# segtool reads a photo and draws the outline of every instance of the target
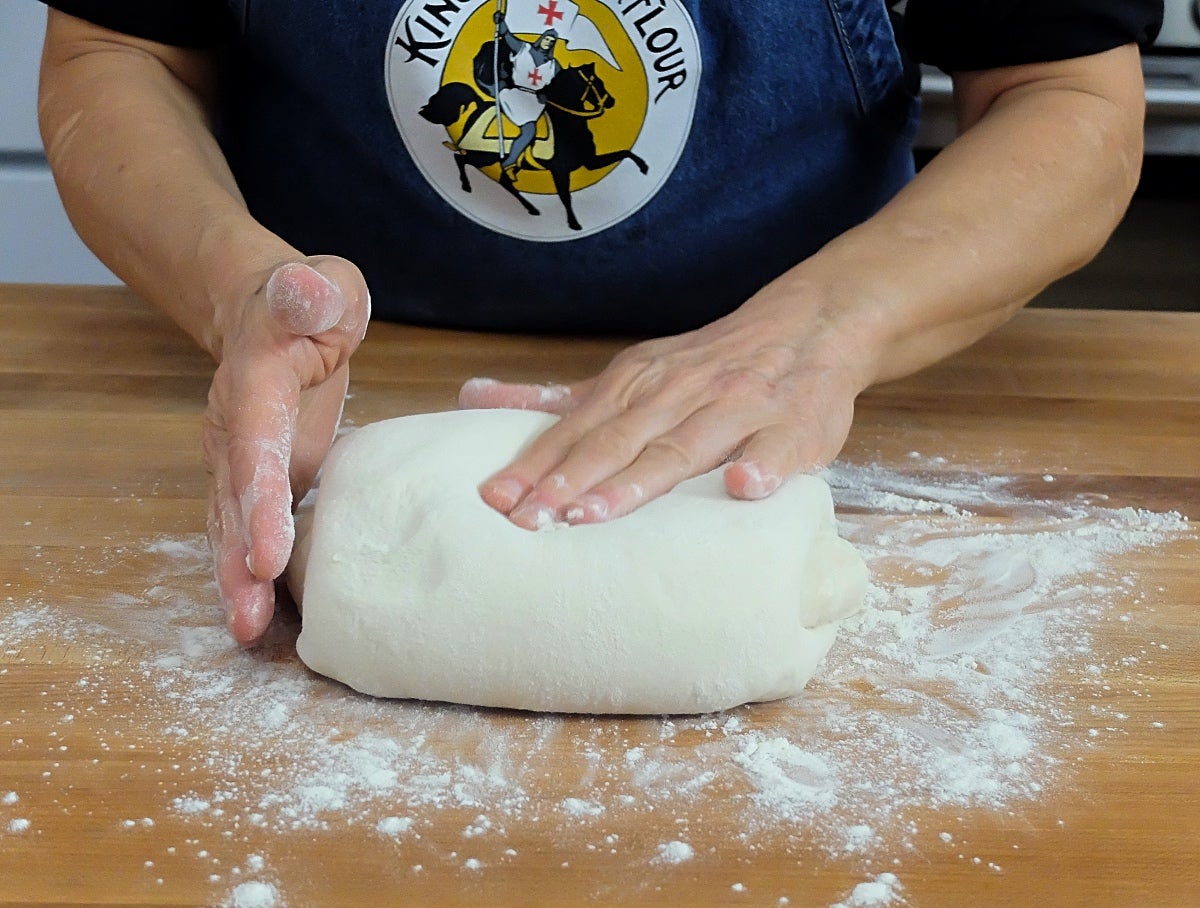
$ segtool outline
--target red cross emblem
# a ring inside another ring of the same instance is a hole
[[[557,0],[549,0],[548,6],[538,6],[538,14],[545,16],[545,25],[550,28],[554,25],[556,20],[564,18],[564,13],[559,10]]]
[[[536,68],[529,73],[527,78],[534,88],[539,87],[542,77]]]

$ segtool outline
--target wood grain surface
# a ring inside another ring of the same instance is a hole
[[[656,801],[657,808],[622,814],[598,837],[569,825],[511,821],[487,832],[482,867],[467,865],[477,808],[466,801],[421,806],[419,837],[380,836],[373,823],[333,822],[290,830],[256,824],[231,789],[227,811],[191,815],[177,800],[188,792],[211,792],[224,767],[212,742],[176,735],[165,718],[201,695],[167,686],[154,667],[170,660],[141,605],[184,599],[197,605],[196,634],[216,627],[218,607],[200,555],[163,564],[161,540],[197,540],[204,530],[205,484],[198,434],[212,364],[168,321],[121,289],[0,286],[0,905],[184,905],[254,903],[239,883],[254,879],[262,855],[280,905],[834,904],[886,870],[899,876],[894,905],[1196,906],[1200,896],[1200,541],[1185,532],[1159,547],[1117,554],[1118,569],[1132,577],[1123,622],[1103,620],[1090,629],[1092,658],[1105,665],[1105,685],[1090,685],[1076,673],[1053,676],[1061,723],[1084,736],[1097,706],[1123,719],[1117,732],[1071,751],[1070,764],[1040,795],[993,808],[925,805],[905,818],[910,831],[879,843],[869,858],[830,851],[815,828],[752,829],[719,798]],[[919,451],[948,476],[998,474],[1062,501],[1107,494],[1107,503],[1200,517],[1200,315],[1031,310],[968,351],[929,370],[863,394],[843,460],[904,471]],[[473,335],[375,324],[354,361],[350,423],[453,407],[458,386],[470,376],[563,382],[593,374],[621,345],[618,341]],[[564,718],[563,733],[537,752],[545,763],[522,816],[548,812],[579,786],[579,777],[664,734],[659,720]],[[424,745],[451,766],[468,729],[520,741],[536,720],[517,714],[478,716],[463,710],[441,713]],[[300,772],[288,749],[240,751],[237,727],[214,729],[243,777]],[[294,670],[294,617],[268,653],[226,653],[224,659]],[[685,836],[695,846],[695,858],[673,866],[652,860],[658,845]],[[763,727],[798,705],[784,702],[736,710],[740,723]],[[389,711],[415,708],[404,704],[353,705],[386,735]],[[706,738],[694,727],[663,743],[683,759]],[[48,632],[2,630],[30,610],[42,609]],[[575,751],[579,740],[592,741],[591,757]]]

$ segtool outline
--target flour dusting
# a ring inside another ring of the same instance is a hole
[[[259,882],[249,882],[236,885],[229,902],[230,908],[275,908],[280,904],[278,891],[273,885]]]
[[[867,881],[857,884],[847,899],[843,902],[837,904],[832,908],[879,908],[893,904],[900,894],[902,887],[897,876],[891,873],[881,873],[873,880]]]
[[[657,858],[660,862],[668,864],[679,864],[692,859],[695,855],[694,847],[685,842],[676,840],[661,844],[657,847]]]
[[[446,705],[372,700],[309,673],[295,656],[296,616],[276,620],[264,645],[250,654],[237,649],[224,631],[203,536],[165,537],[39,561],[44,583],[37,596],[0,607],[0,655],[15,673],[24,647],[55,640],[86,652],[77,683],[41,697],[57,731],[36,744],[17,718],[2,719],[17,759],[46,760],[46,784],[53,784],[54,756],[86,740],[103,751],[137,750],[173,764],[155,813],[111,832],[128,834],[168,820],[192,832],[165,855],[147,854],[147,871],[161,882],[177,846],[210,868],[214,901],[242,908],[283,906],[290,881],[278,879],[270,853],[290,841],[360,829],[380,848],[404,849],[403,873],[421,876],[437,865],[478,878],[520,857],[517,840],[578,841],[581,854],[621,854],[664,876],[693,863],[762,850],[854,867],[863,881],[842,896],[842,906],[884,906],[903,900],[902,864],[918,846],[955,848],[952,830],[966,810],[1017,812],[1071,781],[1074,757],[1137,724],[1161,728],[1151,701],[1137,717],[1118,712],[1099,694],[1116,686],[1137,691],[1139,668],[1162,654],[1165,645],[1137,637],[1138,615],[1154,607],[1154,592],[1120,568],[1121,555],[1190,536],[1188,520],[1178,514],[1106,507],[1091,496],[1046,502],[1013,478],[838,465],[827,474],[839,506],[840,528],[866,558],[873,578],[866,610],[849,620],[803,697],[701,717],[623,719],[518,714]],[[66,578],[92,573],[99,589],[117,563],[133,567],[124,575],[152,578],[145,588],[114,590],[100,602],[65,602],[57,587]],[[0,827],[17,836],[28,829],[25,792],[0,796]],[[243,849],[237,867],[220,864],[200,840]],[[455,848],[433,839],[434,823],[462,830]],[[788,904],[788,895],[746,887],[772,903]],[[650,821],[655,839],[636,839],[631,830]],[[1072,688],[1097,691],[1094,702],[1078,702]],[[1002,865],[974,858],[981,872],[1002,872]],[[1065,485],[1034,477],[1043,494]]]

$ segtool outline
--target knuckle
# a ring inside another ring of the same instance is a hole
[[[592,431],[586,439],[588,449],[602,457],[630,461],[642,448],[641,442],[631,434],[628,428],[619,422],[609,422]]]
[[[671,372],[670,366],[666,358],[647,345],[639,345],[622,351],[614,358],[601,377],[601,388],[623,402],[624,406],[659,387]]]
[[[753,368],[740,367],[724,371],[716,380],[716,391],[721,398],[739,402],[747,402],[768,398],[776,392],[779,384],[760,371]]]
[[[796,370],[799,359],[799,355],[796,349],[790,346],[781,344],[776,344],[765,347],[758,351],[756,358],[756,370],[767,376],[783,376]]]
[[[300,390],[306,390],[322,384],[333,376],[347,361],[351,352],[349,345],[339,341],[330,341],[326,335],[319,338],[305,338],[288,346],[286,353],[286,367]],[[271,389],[274,394],[287,393],[277,389]],[[283,384],[281,377],[278,383]]]
[[[649,343],[640,343],[625,348],[620,351],[611,359],[609,368],[613,370],[640,369],[647,363],[653,360],[654,356]]]
[[[333,345],[321,344],[315,345],[320,362],[314,363],[312,374],[312,380],[309,386],[322,383],[332,377],[335,372],[347,362],[352,352],[351,345],[341,343]]]
[[[633,348],[627,348],[614,355],[597,377],[597,389],[606,389],[628,380],[640,367]]]
[[[712,367],[688,365],[682,365],[672,369],[659,380],[659,390],[662,396],[668,400],[677,401],[693,398],[696,394],[712,381]]]
[[[673,474],[684,473],[690,474],[695,470],[698,462],[696,455],[689,447],[670,436],[661,436],[646,444],[646,453],[654,460],[661,464],[668,464]]]

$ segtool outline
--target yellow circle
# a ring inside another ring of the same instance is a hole
[[[638,137],[646,115],[649,96],[648,79],[637,51],[614,12],[598,0],[578,0],[579,14],[595,24],[621,68],[617,69],[595,52],[586,50],[571,51],[564,40],[556,44],[554,58],[564,68],[592,63],[615,104],[601,115],[588,120],[598,154],[632,148]],[[473,71],[473,60],[483,45],[491,43],[495,37],[494,6],[484,3],[467,19],[455,40],[443,70],[441,84],[465,83],[478,91],[482,104],[495,108],[495,101],[476,84]],[[473,122],[472,136],[463,136],[467,123],[472,121],[473,110],[465,108],[461,117],[446,129],[456,147],[468,143],[478,144],[481,134],[499,146],[494,114],[487,111]],[[515,180],[516,188],[522,192],[546,195],[556,194],[552,178],[547,170],[520,169]],[[598,170],[576,169],[570,174],[571,191],[579,191],[600,181],[618,165],[613,164]],[[538,121],[538,136],[533,145],[534,152],[547,150],[547,116],[544,112]],[[500,169],[498,162],[480,169],[494,181],[499,181]],[[506,136],[515,136],[519,128],[505,116],[503,123]],[[519,39],[533,42],[537,34],[518,34]]]

